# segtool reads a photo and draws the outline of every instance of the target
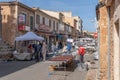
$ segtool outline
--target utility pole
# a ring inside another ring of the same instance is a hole
[[[2,40],[2,15],[1,11],[2,9],[0,5],[0,40]]]

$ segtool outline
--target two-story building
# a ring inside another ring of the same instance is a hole
[[[35,32],[39,35],[45,38],[45,40],[48,44],[52,42],[56,41],[56,32],[58,32],[59,19],[56,18],[49,15],[42,11],[38,8],[33,8],[33,9],[35,12]]]

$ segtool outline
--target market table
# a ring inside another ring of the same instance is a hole
[[[68,64],[71,64],[74,58],[72,55],[59,55],[59,56],[56,56],[49,59],[48,61],[51,61],[55,63],[54,65],[51,65],[49,67],[50,70],[55,71],[56,69],[63,68],[65,72],[64,75],[65,75],[65,79],[64,80],[66,80],[66,77],[67,75],[66,75],[66,71],[67,71],[66,69]],[[64,63],[64,65],[63,66],[60,66],[61,63],[63,64]],[[58,64],[58,65],[57,64]],[[57,66],[56,65],[57,65]]]
[[[71,55],[59,55],[61,56],[56,56],[49,59],[49,61],[60,61],[67,62],[73,60],[73,56]]]

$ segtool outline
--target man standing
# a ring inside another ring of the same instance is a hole
[[[79,50],[78,48],[78,53],[80,56],[80,60],[81,66],[83,69],[83,65],[82,64],[84,63],[84,59],[85,49],[84,47],[80,45]]]
[[[35,61],[38,62],[39,60],[39,53],[40,47],[38,42],[37,44],[33,44],[34,51]]]
[[[67,49],[69,54],[70,54],[72,46],[70,42],[68,42],[67,45]]]

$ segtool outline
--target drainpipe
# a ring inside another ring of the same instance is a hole
[[[108,13],[108,80],[112,79],[110,77],[110,61],[111,63],[110,58],[110,8],[109,5],[107,9]]]

